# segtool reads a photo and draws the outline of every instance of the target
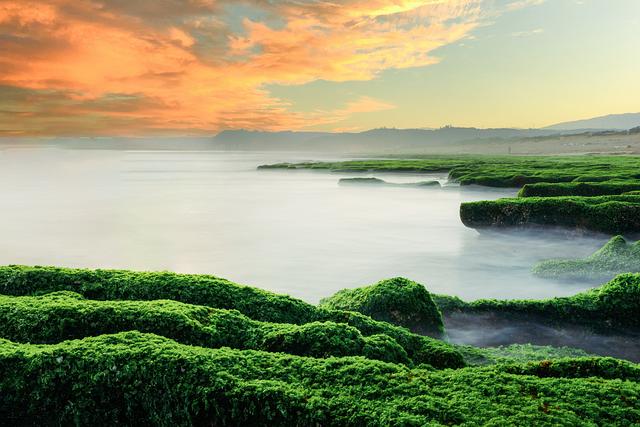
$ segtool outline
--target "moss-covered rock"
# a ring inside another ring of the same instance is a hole
[[[441,187],[439,181],[434,180],[413,182],[411,183],[392,183],[378,178],[370,177],[355,177],[353,178],[343,178],[339,180],[339,185],[374,185],[378,186],[399,187],[412,187],[423,188],[428,187],[430,188]]]
[[[156,335],[128,332],[48,345],[19,344],[0,339],[0,418],[8,425],[115,425],[319,426],[531,425],[637,425],[640,421],[640,368],[634,364],[607,358],[585,358],[449,370],[411,369],[406,366],[353,357],[321,359],[246,350],[204,348],[184,345]]]
[[[487,347],[479,348],[474,346],[464,345],[458,346],[461,351],[470,365],[485,365],[510,362],[525,362],[549,360],[567,358],[573,358],[594,356],[583,350],[567,347],[562,347],[544,346],[528,344],[513,344],[505,346]]]
[[[319,306],[332,309],[355,311],[368,315],[375,319],[396,324],[407,328],[415,332],[440,338],[445,333],[441,314],[428,291],[422,285],[405,278],[399,277],[381,281],[373,285],[359,288],[342,290],[330,297],[322,300]]]
[[[583,196],[588,197],[608,195],[614,195],[627,194],[628,192],[640,190],[640,180],[629,180],[625,181],[584,182],[554,183],[543,183],[527,184],[522,187],[518,194],[519,197],[548,197],[571,196]]]
[[[582,280],[594,281],[609,280],[620,273],[633,273],[640,272],[640,241],[633,244],[628,243],[621,235],[614,237],[600,249],[590,256],[584,259],[558,259],[542,261],[533,267],[532,272],[537,276],[550,279],[571,280],[577,281]]]
[[[640,274],[622,274],[602,286],[568,297],[561,297],[542,300],[503,300],[487,299],[467,302],[454,298],[437,297],[436,301],[444,303],[439,307],[445,316],[459,314],[486,314],[514,322],[532,320],[538,323],[553,326],[576,325],[599,332],[610,333],[624,332],[637,333],[640,329]]]
[[[372,177],[355,177],[353,178],[344,178],[340,179],[338,183],[341,185],[362,185],[360,184],[369,185],[385,185],[389,183],[381,179]]]
[[[522,228],[534,226],[553,226],[585,231],[590,231],[611,234],[640,233],[640,196],[620,196],[580,197],[546,197],[508,198],[491,201],[470,202],[461,204],[460,211],[461,220],[466,226],[479,229],[494,228]]]
[[[316,322],[333,322],[354,327],[365,337],[382,334],[387,335],[398,342],[415,363],[427,363],[439,367],[455,367],[464,366],[464,359],[454,346],[436,339],[411,333],[404,328],[376,320],[357,312],[319,308],[294,298],[236,284],[227,280],[207,275],[178,274],[165,272],[140,272],[120,270],[92,270],[51,267],[14,266],[0,266],[0,294],[20,296],[38,295],[58,291],[69,291],[76,292],[89,299],[104,300],[138,300],[142,301],[164,299],[213,308],[236,310],[253,320],[276,323],[301,324]]]
[[[316,307],[301,300],[251,287],[239,285],[228,280],[210,275],[198,274],[178,274],[170,272],[140,272],[124,270],[97,270],[34,266],[17,266],[13,265],[0,267],[0,295],[32,295],[66,290],[78,293],[90,299],[113,300],[145,300],[166,299],[216,308],[235,309],[255,320],[284,323],[305,323],[317,320]]]
[[[463,185],[471,184],[495,187],[512,187],[519,188],[527,184],[539,183],[602,182],[616,180],[620,181],[640,179],[638,172],[640,165],[640,157],[636,156],[499,156],[473,155],[444,156],[431,155],[414,157],[407,159],[382,159],[352,160],[340,162],[310,162],[294,164],[288,163],[261,166],[260,168],[319,169],[343,172],[409,172],[418,173],[449,172],[449,178]]]
[[[439,181],[421,181],[414,183],[410,183],[409,185],[413,186],[422,187],[441,187],[441,185]]]
[[[365,355],[376,359],[397,363],[410,363],[407,353],[392,337],[380,335],[365,337],[356,328],[343,323],[325,322],[315,322],[299,325],[255,321],[234,310],[217,309],[167,300],[141,301],[104,301],[86,300],[81,295],[67,291],[63,291],[39,296],[26,296],[20,297],[0,296],[0,338],[21,342],[50,344],[67,340],[134,330],[165,336],[181,343],[215,348],[226,347],[281,352],[303,356],[320,357]]]

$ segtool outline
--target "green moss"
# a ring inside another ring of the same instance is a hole
[[[168,272],[135,272],[123,270],[91,270],[48,267],[7,266],[0,268],[0,294],[9,295],[31,295],[66,290],[76,292],[90,299],[123,300],[140,300],[169,299],[197,305],[203,305],[216,308],[235,309],[253,319],[268,322],[293,323],[306,323],[316,320],[316,308],[312,305],[288,296],[275,294],[255,288],[239,285],[224,279],[208,275],[179,274]]]
[[[16,344],[8,341],[0,341],[0,418],[25,424],[104,425],[124,424],[175,425],[336,425],[534,425],[632,425],[640,423],[640,368],[636,365],[611,359],[591,358],[451,370],[410,369],[404,366],[358,358],[317,359],[244,350],[212,349],[187,346],[153,335],[131,332],[51,345]]]
[[[427,363],[436,367],[459,367],[465,365],[464,359],[457,347],[437,339],[412,333],[407,329],[384,322],[376,320],[357,312],[319,308],[319,321],[332,321],[338,323],[345,323],[358,329],[364,336],[379,335],[387,335],[400,344],[414,363]]]
[[[496,187],[521,187],[526,184],[541,183],[595,182],[615,180],[640,180],[640,156],[547,156],[426,156],[422,158],[402,159],[360,160],[337,162],[312,162],[293,164],[287,163],[261,166],[260,168],[321,169],[343,172],[411,172],[416,173],[449,172],[449,178],[465,185],[473,184]]]
[[[640,190],[640,180],[635,180],[631,181],[616,181],[594,182],[549,183],[525,184],[518,194],[519,197],[547,197],[570,196],[584,196],[588,197],[608,195],[616,195],[625,194],[632,191]]]
[[[580,197],[551,197],[509,198],[492,201],[486,201],[463,203],[460,208],[460,216],[463,223],[467,226],[473,228],[505,228],[539,226],[555,226],[613,234],[640,232],[640,196],[623,196]]]
[[[639,365],[625,362],[611,358],[578,357],[580,358],[565,358],[554,360],[545,360],[537,362],[531,362],[524,364],[510,363],[499,366],[496,370],[521,375],[531,375],[543,378],[582,378],[597,377],[605,379],[621,379],[636,382],[640,382],[640,372]]]
[[[364,337],[381,334],[386,335],[397,341],[415,363],[427,363],[439,367],[458,367],[464,365],[463,357],[452,345],[431,338],[414,334],[403,328],[375,320],[359,313],[318,308],[297,299],[235,284],[226,280],[206,275],[190,275],[161,272],[138,272],[115,270],[91,270],[48,267],[6,266],[0,268],[0,295],[35,295],[59,291],[69,291],[76,292],[90,299],[105,300],[147,300],[166,299],[213,308],[237,310],[251,319],[265,322],[299,324],[318,322],[331,322],[349,325],[357,329]]]
[[[494,187],[521,187],[520,196],[528,200],[504,199],[499,201],[470,203],[461,205],[461,218],[466,225],[474,228],[527,226],[532,225],[569,227],[613,234],[640,232],[640,200],[636,194],[628,194],[634,190],[640,190],[640,156],[574,156],[570,157],[482,156],[429,156],[424,158],[365,160],[337,162],[313,162],[262,166],[263,168],[322,169],[343,172],[402,172],[425,173],[448,171],[450,181],[456,181],[463,185],[478,185]],[[376,178],[355,178],[351,182],[367,182],[383,185],[383,181]],[[549,197],[549,201],[540,198]],[[594,200],[586,200],[594,196]]]
[[[11,425],[87,424],[214,425],[545,425],[633,425],[640,422],[640,366],[614,359],[589,357],[579,350],[521,346],[480,349],[469,346],[454,346],[354,312],[317,307],[208,276],[41,268],[12,266],[0,268],[0,292],[23,296],[0,296],[0,339],[0,356],[0,419]],[[431,296],[422,286],[401,277],[381,282],[337,299],[374,302],[364,306],[373,311],[394,305],[403,313],[419,313],[442,320],[433,300],[450,310],[493,310],[516,318],[522,313],[568,321],[591,321],[611,327],[639,328],[640,275],[624,275],[599,289],[572,297],[543,301],[466,303],[453,297]],[[235,302],[235,298],[254,298],[258,307],[250,307],[252,300]],[[267,321],[263,319],[294,319],[297,323]],[[400,316],[401,322],[416,321],[415,316]],[[488,365],[463,368],[463,356],[469,364]],[[232,305],[243,312],[213,305]],[[297,311],[294,317],[287,313],[288,306]]]
[[[600,249],[590,256],[584,259],[562,259],[542,261],[533,267],[532,272],[537,276],[550,279],[573,280],[608,280],[620,273],[633,273],[640,272],[640,241],[630,245],[623,237],[618,235],[614,237]]]
[[[331,309],[340,310],[356,311],[368,315],[375,319],[406,327],[415,332],[440,338],[444,334],[444,329],[441,315],[430,294],[422,285],[404,278],[394,278],[381,281],[373,285],[359,288],[342,290],[330,297],[321,300],[320,306]]]
[[[298,325],[254,321],[234,310],[225,310],[193,305],[167,300],[145,301],[99,301],[85,300],[81,295],[66,291],[35,297],[14,297],[0,296],[0,337],[18,342],[49,343],[132,330],[158,334],[186,344],[217,348],[225,346],[241,349],[253,349],[316,357],[363,355],[397,363],[409,363],[406,351],[390,336],[383,340],[380,335],[365,338],[355,327],[331,322],[316,322]]]
[[[506,346],[480,348],[471,346],[458,346],[461,351],[470,365],[484,365],[509,362],[525,362],[549,360],[567,358],[587,357],[591,355],[583,350],[565,347],[540,346],[528,344],[514,344]]]
[[[527,320],[533,320],[540,323],[556,326],[575,324],[598,331],[604,331],[608,333],[625,332],[637,332],[640,328],[640,274],[622,274],[600,287],[583,292],[570,297],[562,297],[543,300],[479,300],[472,302],[462,302],[458,304],[446,304],[440,307],[444,315],[459,313],[482,314],[486,313],[507,318],[512,321]],[[443,300],[448,303],[447,299]]]
[[[343,178],[339,180],[339,185],[357,185],[361,184],[368,185],[387,186],[392,187],[415,187],[419,188],[430,187],[439,187],[441,186],[439,182],[434,180],[430,181],[422,181],[410,183],[391,183],[378,178],[368,177],[357,177],[353,178]]]

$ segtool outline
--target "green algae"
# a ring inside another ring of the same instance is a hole
[[[578,281],[582,280],[593,281],[608,280],[621,273],[635,273],[640,272],[640,241],[630,244],[621,235],[614,237],[601,248],[589,257],[582,259],[556,259],[543,261],[535,265],[532,269],[534,275],[548,279],[569,280]]]
[[[436,337],[441,337],[444,333],[444,327],[441,314],[432,299],[430,294],[423,285],[417,283],[404,278],[400,277],[381,281],[369,286],[342,290],[331,296],[320,301],[320,307],[338,310],[356,311],[372,317],[377,320],[393,323],[419,333]]]

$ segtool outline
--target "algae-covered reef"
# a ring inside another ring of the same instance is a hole
[[[285,163],[259,166],[260,169],[307,169],[328,170],[338,172],[407,172],[420,173],[449,172],[449,178],[463,185],[473,184],[494,187],[521,187],[526,184],[538,183],[599,182],[613,180],[640,180],[640,157],[628,156],[576,156],[568,157],[498,156],[429,156],[424,158],[402,159],[375,159],[332,162]]]
[[[633,180],[631,181],[616,181],[594,182],[547,183],[527,184],[522,187],[518,194],[519,197],[547,197],[570,196],[583,196],[588,197],[608,195],[617,195],[626,194],[640,190],[640,180]]]
[[[215,349],[187,346],[165,338],[138,332],[128,332],[48,345],[21,344],[0,340],[0,416],[5,420],[35,424],[86,424],[103,425],[143,423],[159,425],[416,425],[486,424],[503,425],[552,425],[557,424],[632,425],[640,422],[640,369],[637,365],[609,358],[583,358],[454,370],[410,369],[405,366],[352,357],[320,359],[245,350]]]
[[[484,201],[463,203],[460,208],[460,216],[462,221],[466,226],[479,229],[488,228],[520,228],[532,226],[553,226],[611,234],[640,233],[640,196],[630,195],[619,196],[579,197],[533,197],[500,199],[493,201]]]
[[[321,307],[340,310],[356,311],[372,317],[372,318],[406,327],[412,331],[440,338],[444,333],[444,327],[441,314],[433,301],[429,292],[422,285],[404,278],[399,277],[381,281],[370,286],[343,290],[319,302]]]
[[[399,344],[414,363],[425,363],[440,367],[458,367],[464,365],[463,357],[455,347],[436,339],[411,333],[406,329],[373,319],[356,312],[323,309],[293,298],[233,283],[227,280],[207,275],[193,275],[164,272],[136,272],[120,270],[91,270],[48,267],[6,266],[0,268],[0,295],[28,296],[61,291],[71,291],[93,300],[135,300],[144,301],[162,299],[219,309],[236,310],[254,321],[291,324],[308,324],[314,322],[330,322],[352,326],[364,337],[385,335]]]
[[[491,187],[506,187],[521,188],[518,198],[463,204],[460,212],[463,223],[471,228],[510,228],[534,225],[565,227],[611,234],[633,233],[640,232],[640,200],[634,192],[640,190],[640,157],[634,156],[613,157],[601,156],[559,157],[536,157],[512,156],[508,157],[480,156],[432,156],[427,158],[405,159],[368,160],[267,165],[260,168],[319,169],[343,172],[408,172],[423,173],[447,171],[451,181],[459,182],[463,186],[472,184]],[[354,178],[354,180],[374,180],[380,186],[383,180],[366,178]]]
[[[255,288],[236,284],[228,280],[209,275],[179,274],[168,272],[137,272],[125,270],[100,270],[72,269],[52,267],[2,266],[0,270],[0,295],[32,295],[58,291],[73,291],[91,299],[112,300],[146,300],[169,299],[197,305],[237,310],[253,319],[267,322],[302,323],[318,320],[313,316],[316,309],[313,305],[285,295],[279,295]]]
[[[234,310],[227,310],[187,304],[169,300],[141,301],[103,301],[87,300],[78,294],[66,291],[36,296],[10,297],[0,295],[0,338],[27,343],[56,343],[66,340],[133,330],[161,335],[185,344],[216,348],[225,347],[280,352],[304,356],[321,357],[358,355],[398,363],[410,363],[405,350],[392,338],[386,335],[363,336],[358,329],[348,325],[331,322],[314,322],[301,325],[259,322],[251,319]]]
[[[518,345],[488,349],[449,344],[358,313],[326,306],[346,306],[373,314],[385,307],[407,312],[388,318],[395,323],[427,325],[441,332],[440,313],[431,294],[415,282],[397,277],[351,292],[339,293],[320,307],[211,276],[44,267],[0,266],[0,418],[12,425],[120,424],[179,425],[372,425],[555,425],[559,424],[632,425],[640,423],[640,365],[616,359],[592,356],[575,349]],[[637,327],[640,275],[625,275],[597,290],[558,302],[558,321],[587,317],[616,326]],[[443,312],[483,307],[483,303],[467,303],[451,298],[435,297]],[[549,306],[549,302],[529,302],[533,311]]]
[[[554,326],[560,326],[574,324],[597,331],[603,331],[608,333],[621,332],[640,332],[640,274],[622,274],[599,287],[568,297],[561,297],[543,300],[495,300],[491,299],[466,302],[454,297],[438,295],[432,296],[444,316],[458,313],[475,314],[490,314],[497,317],[505,318],[511,321],[530,320]]]
[[[640,272],[640,241],[633,244],[627,242],[621,235],[614,237],[601,248],[589,257],[582,259],[557,259],[542,261],[533,267],[532,272],[537,276],[550,279],[572,280],[577,281],[582,280],[591,281],[608,280],[621,273],[635,273]]]
[[[373,185],[377,186],[400,187],[432,188],[441,187],[441,185],[438,181],[434,180],[428,181],[422,181],[410,183],[392,183],[378,178],[370,177],[356,177],[352,178],[343,178],[339,180],[339,185]]]

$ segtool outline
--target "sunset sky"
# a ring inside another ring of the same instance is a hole
[[[226,129],[355,131],[379,127],[416,128],[450,125],[488,127],[541,127],[557,122],[607,114],[640,111],[640,0],[347,0],[337,1],[301,0],[0,0],[0,136],[128,135],[208,135]]]

